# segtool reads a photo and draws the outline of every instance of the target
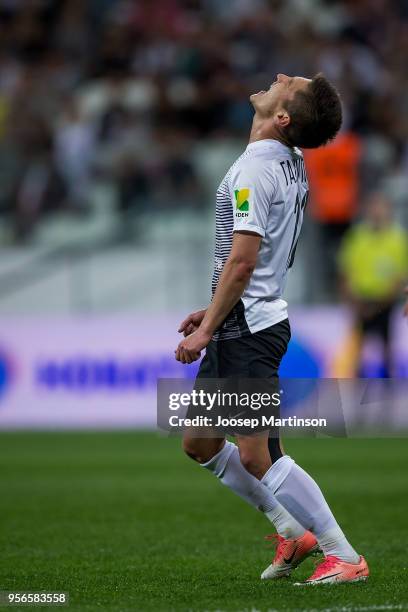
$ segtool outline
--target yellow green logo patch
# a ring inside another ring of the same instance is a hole
[[[247,188],[236,190],[234,191],[236,203],[236,208],[242,212],[246,212],[249,211],[249,201],[250,191],[248,188]]]

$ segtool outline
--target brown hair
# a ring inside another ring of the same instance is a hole
[[[342,119],[342,109],[339,94],[335,88],[322,73],[318,73],[312,80],[306,89],[298,92],[286,105],[291,120],[285,132],[290,144],[302,148],[315,148],[326,144],[334,138],[341,127]]]

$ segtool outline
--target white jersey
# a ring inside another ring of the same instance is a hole
[[[223,267],[230,253],[234,231],[245,230],[259,234],[262,238],[255,268],[243,295],[214,336],[214,340],[230,339],[255,333],[287,318],[287,304],[282,298],[288,269],[292,266],[308,196],[308,183],[302,154],[299,149],[288,147],[276,140],[264,139],[250,144],[229,170],[217,190],[216,215],[216,238],[214,270],[212,288],[214,294]]]

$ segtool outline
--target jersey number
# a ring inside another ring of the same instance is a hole
[[[300,200],[299,195],[297,195],[296,200],[294,211],[296,218],[295,227],[287,262],[287,269],[290,269],[293,265],[297,247],[299,235],[298,234],[298,228],[300,216],[300,213],[304,211],[306,207],[308,199],[309,191],[306,191],[301,201]]]

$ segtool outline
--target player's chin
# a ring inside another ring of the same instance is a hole
[[[249,98],[251,102],[256,102],[257,98],[258,99],[267,92],[265,90],[261,90],[261,91],[251,94]]]
[[[262,112],[262,105],[261,103],[263,98],[263,94],[261,92],[253,94],[249,97],[249,101],[253,108],[255,112],[263,113]]]

